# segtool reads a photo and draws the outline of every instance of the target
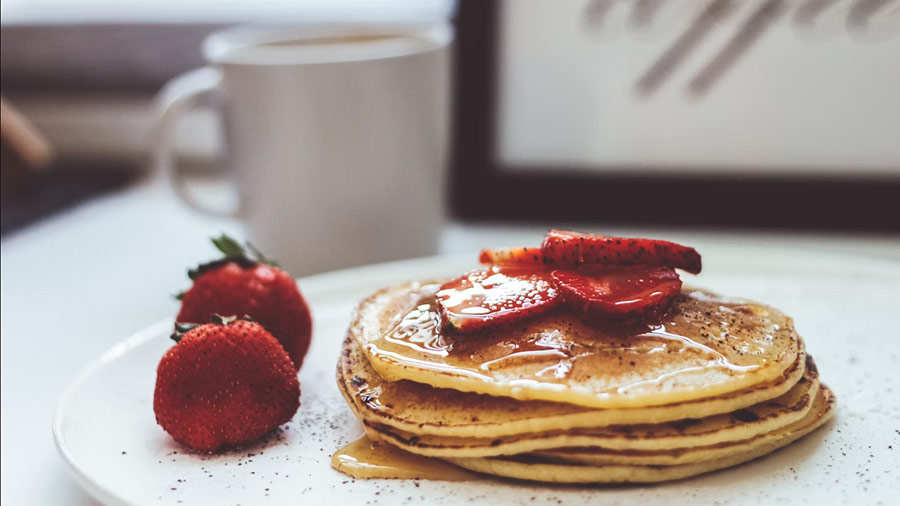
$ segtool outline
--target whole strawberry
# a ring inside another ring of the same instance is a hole
[[[165,353],[158,366],[154,400],[154,410],[158,424],[176,440],[196,450],[210,452],[255,441],[276,427],[291,419],[300,404],[300,386],[292,362],[279,342],[260,325],[252,321],[218,317],[213,323],[193,327],[183,334],[177,332],[172,336],[180,341]]]
[[[224,254],[224,258],[204,264],[188,272],[189,276],[194,282],[190,289],[179,296],[182,302],[176,321],[182,323],[207,323],[213,314],[247,315],[264,326],[280,342],[291,358],[296,370],[299,370],[310,345],[312,323],[309,308],[292,277],[249,245],[247,249],[225,234],[211,241]]]

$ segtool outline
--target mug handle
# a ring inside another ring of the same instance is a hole
[[[221,120],[220,106],[222,98],[221,70],[211,67],[202,67],[177,76],[163,86],[156,98],[154,106],[156,122],[155,126],[154,155],[153,165],[158,174],[167,179],[175,194],[189,207],[204,214],[223,217],[236,217],[239,213],[240,203],[229,209],[216,209],[198,200],[190,190],[188,179],[174,157],[174,138],[175,128],[183,115],[192,109],[203,106],[210,107],[218,111],[217,117]]]

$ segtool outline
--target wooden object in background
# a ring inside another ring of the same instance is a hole
[[[10,185],[15,187],[18,182],[27,179],[29,175],[44,168],[53,160],[54,154],[53,148],[44,136],[20,113],[4,98],[0,97],[0,173],[4,187],[4,194]]]

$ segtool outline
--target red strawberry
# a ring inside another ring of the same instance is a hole
[[[682,282],[672,267],[611,266],[602,268],[589,272],[580,272],[565,270],[554,270],[552,276],[565,302],[588,315],[628,316],[661,311],[680,293]]]
[[[496,265],[506,267],[539,267],[545,264],[545,260],[540,248],[533,248],[522,247],[518,248],[483,249],[480,253],[479,262],[486,265]]]
[[[224,235],[212,241],[225,256],[223,259],[205,264],[189,271],[189,276],[194,282],[191,288],[181,295],[182,304],[175,321],[185,323],[207,323],[213,314],[227,314],[248,315],[261,324],[284,346],[298,371],[310,344],[312,323],[309,308],[298,288],[296,281],[286,272],[251,248],[246,251],[239,243]]]
[[[176,333],[173,338],[180,337],[180,341],[166,352],[159,363],[154,398],[154,410],[158,424],[176,440],[196,450],[211,452],[255,441],[276,427],[290,420],[299,407],[300,387],[292,361],[277,340],[258,323],[228,317],[215,323],[196,326],[182,335]]]
[[[473,332],[489,326],[520,319],[525,316],[542,312],[556,305],[559,299],[559,293],[554,284],[548,271],[538,270],[504,269],[496,267],[469,273],[444,284],[437,293],[437,302],[444,324],[460,332]]]
[[[663,266],[679,268],[695,274],[701,271],[701,258],[695,249],[666,241],[646,239],[609,237],[556,230],[551,230],[546,237],[541,248],[543,254],[549,262],[562,267],[576,267],[583,264],[602,265],[630,265]]]

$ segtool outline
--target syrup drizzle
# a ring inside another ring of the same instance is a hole
[[[652,324],[625,324],[612,321],[589,323],[568,317],[558,318],[566,308],[557,309],[543,316],[501,329],[487,329],[477,334],[457,335],[442,329],[433,286],[423,286],[420,292],[422,296],[405,316],[379,340],[369,342],[365,347],[368,355],[387,364],[428,370],[493,383],[552,391],[567,390],[567,381],[579,382],[579,378],[597,371],[611,379],[607,387],[594,392],[599,400],[639,394],[645,390],[690,382],[707,381],[688,378],[711,373],[718,385],[743,377],[748,384],[753,381],[748,374],[765,367],[778,350],[776,343],[777,323],[752,331],[761,341],[752,343],[734,334],[749,325],[765,325],[766,319],[745,322],[733,327],[740,318],[752,318],[742,306],[717,300],[705,300],[702,293],[686,303],[693,304],[694,317],[677,316]],[[378,370],[389,380],[403,379],[392,374],[394,367]],[[773,370],[762,375],[777,376],[780,371]]]
[[[447,357],[451,348],[451,343],[441,331],[441,320],[434,303],[421,303],[401,319],[399,323],[384,337],[385,341],[421,352],[440,356]],[[543,334],[533,343],[536,349],[529,349],[510,353],[499,358],[482,362],[477,367],[463,368],[458,364],[443,367],[432,362],[411,360],[419,365],[446,370],[469,369],[469,373],[484,377],[493,368],[506,362],[534,360],[538,361],[553,357],[562,359],[560,363],[540,371],[537,376],[552,368],[557,378],[564,377],[571,369],[571,359],[597,350],[587,350],[574,355],[570,347],[564,343],[556,329]],[[671,342],[671,344],[662,343],[645,353],[665,352],[669,349],[692,349],[711,357],[707,365],[703,367],[691,367],[680,372],[687,372],[712,368],[723,368],[739,373],[748,372],[759,368],[758,363],[744,366],[732,363],[724,354],[686,336],[667,331],[664,324],[658,324],[643,332],[635,334],[635,338],[653,338]],[[396,361],[409,361],[409,358],[400,353],[392,353],[374,346],[369,346],[371,352],[393,357]],[[631,387],[655,381],[660,381],[679,372],[662,375],[653,380],[644,381],[621,387],[618,391],[623,392]]]
[[[448,346],[440,330],[441,322],[440,316],[437,312],[432,310],[432,304],[424,303],[419,305],[404,316],[392,331],[385,336],[385,340],[398,345],[410,347],[415,350],[440,356],[446,356]]]

